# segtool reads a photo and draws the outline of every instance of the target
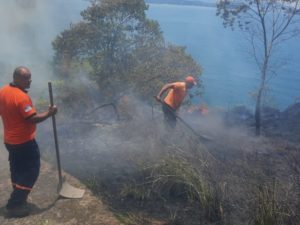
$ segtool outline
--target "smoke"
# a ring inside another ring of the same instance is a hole
[[[165,127],[163,116],[160,105],[154,102],[153,105],[146,104],[137,99],[132,95],[128,95],[116,102],[120,118],[119,122],[112,107],[101,108],[85,117],[65,118],[57,117],[58,127],[58,133],[60,141],[62,157],[64,168],[69,172],[83,179],[104,169],[108,173],[120,172],[129,169],[139,161],[148,160],[157,158],[158,162],[165,153],[170,151],[175,153],[178,150],[191,157],[196,154],[208,154],[207,157],[212,157],[219,160],[237,155],[242,155],[247,153],[254,153],[259,150],[259,146],[263,146],[263,141],[257,139],[249,134],[245,128],[239,127],[228,127],[219,113],[211,113],[205,116],[195,115],[193,116],[186,113],[183,107],[180,116],[195,132],[194,134],[186,125],[179,121],[177,123],[176,130],[171,130]],[[50,130],[50,124],[44,123],[39,135],[46,137]],[[43,142],[42,146],[53,146],[52,141],[44,138],[40,138]],[[195,133],[211,138],[209,142],[203,142]],[[53,149],[48,149],[53,153]]]
[[[79,0],[75,1],[63,0],[8,0],[0,0],[1,7],[0,12],[0,63],[2,74],[0,81],[2,86],[11,81],[11,75],[15,67],[22,65],[27,67],[31,70],[33,81],[31,91],[32,95],[36,95],[43,89],[47,88],[47,81],[51,79],[53,72],[50,64],[53,56],[53,52],[51,43],[60,32],[67,28],[70,23],[77,22],[80,18],[80,13],[88,2]]]
[[[133,152],[133,155],[146,155],[155,152],[161,148],[169,148],[169,146],[181,146],[184,150],[195,136],[179,122],[175,133],[170,133],[164,129],[163,118],[159,105],[153,109],[131,96],[127,102],[119,102],[123,107],[119,115],[128,121],[115,123],[110,119],[108,124],[99,122],[101,116],[93,121],[92,118],[60,118],[59,114],[57,120],[63,155],[68,168],[72,169],[75,174],[78,170],[77,165],[81,165],[82,171],[90,173],[89,167],[98,167],[101,154],[107,153],[107,157],[116,155],[109,158],[116,161],[116,164],[126,166],[122,159],[130,156],[129,152]],[[53,54],[51,43],[60,32],[67,28],[70,23],[80,21],[80,12],[87,5],[87,1],[50,0],[0,0],[1,5],[0,12],[0,43],[1,47],[0,56],[0,63],[4,76],[1,80],[1,85],[9,82],[12,71],[16,66],[23,65],[31,69],[33,81],[30,92],[34,96],[38,96],[42,90],[47,89],[47,81],[51,79],[53,74],[50,64]],[[242,136],[243,132],[237,131],[228,132],[228,128],[223,124],[220,118],[211,116],[204,118],[194,118],[184,117],[198,133],[213,137],[213,142],[224,140],[224,137],[230,137],[232,145],[222,143],[229,148],[235,146],[235,140],[247,140],[247,136]],[[49,120],[41,125],[39,137],[47,137],[52,128]],[[115,119],[115,115],[111,108],[98,110],[92,115],[109,115]],[[44,142],[41,146],[53,146],[52,138],[41,138]],[[80,76],[80,83],[91,85],[84,76]],[[79,101],[78,110],[86,110]],[[98,97],[92,92],[94,103]],[[77,115],[81,112],[73,112]],[[107,158],[102,157],[102,161]]]
[[[277,173],[282,165],[286,165],[289,160],[279,156],[274,149],[274,145],[264,138],[259,139],[249,134],[247,130],[241,126],[229,127],[224,120],[221,113],[210,112],[207,116],[196,115],[192,116],[185,112],[183,107],[180,115],[192,128],[196,133],[210,137],[211,141],[207,143],[200,141],[194,133],[179,121],[175,130],[171,131],[165,128],[160,105],[153,103],[154,107],[138,100],[132,96],[128,96],[118,103],[121,121],[117,121],[114,113],[111,108],[100,109],[94,112],[95,119],[102,116],[103,121],[95,120],[91,117],[87,118],[57,118],[62,167],[67,172],[88,183],[94,191],[115,196],[107,202],[116,208],[125,203],[127,208],[131,200],[127,201],[121,194],[129,184],[135,183],[137,187],[143,184],[141,177],[148,181],[147,168],[159,168],[163,165],[167,166],[171,159],[175,159],[179,162],[198,171],[200,175],[205,174],[216,187],[223,184],[229,187],[226,191],[225,202],[239,205],[232,211],[234,215],[244,215],[248,207],[239,202],[246,202],[253,198],[252,194],[258,181],[257,177],[265,181],[271,180],[275,175],[281,180],[288,184],[283,178],[288,174],[295,174],[287,167],[280,177]],[[49,161],[50,155],[55,165],[55,158],[53,146],[53,142],[49,136],[51,125],[42,128],[38,134],[45,138],[40,138],[43,155]],[[171,171],[168,171],[168,175],[175,175],[171,172],[179,169],[171,166]]]
[[[272,168],[265,171],[274,176],[277,164],[272,162],[279,159],[271,156],[273,146],[264,139],[258,139],[249,134],[246,128],[240,127],[228,127],[221,114],[211,112],[206,116],[186,114],[183,106],[179,115],[187,122],[196,133],[207,136],[211,139],[208,143],[204,143],[179,120],[175,131],[171,131],[165,128],[160,105],[153,102],[153,107],[138,100],[130,94],[116,102],[121,120],[117,120],[116,115],[112,107],[105,107],[86,115],[82,112],[90,112],[76,97],[73,101],[78,107],[73,110],[74,117],[60,113],[56,117],[62,166],[64,170],[84,180],[94,175],[111,191],[119,189],[130,180],[135,181],[137,172],[144,166],[161,162],[167,156],[178,155],[189,159],[189,163],[197,169],[209,165],[209,172],[214,175],[214,180],[224,180],[230,184],[232,188],[229,197],[233,198],[234,203],[243,202],[249,192],[249,183],[244,182],[250,178],[252,167],[257,162]],[[0,12],[0,64],[3,76],[0,77],[1,86],[10,81],[12,72],[16,66],[23,65],[30,68],[33,76],[32,87],[30,91],[33,96],[38,96],[42,90],[47,89],[47,81],[52,79],[53,74],[50,64],[53,54],[51,43],[57,35],[71,23],[80,19],[79,12],[85,8],[86,1],[64,0],[0,0],[1,5]],[[51,122],[47,120],[39,126],[37,139],[39,143],[43,157],[55,165],[55,153]],[[91,87],[87,91],[94,104],[98,104],[101,97],[96,95],[94,84],[80,74],[75,83],[82,86]],[[236,206],[236,216],[241,212],[240,208]]]

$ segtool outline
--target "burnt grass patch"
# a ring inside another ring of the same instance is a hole
[[[70,123],[69,129],[64,125],[67,130],[59,134],[60,140],[61,156],[63,169],[80,179],[100,198],[105,202],[123,224],[139,225],[154,224],[176,225],[223,224],[253,224],[257,225],[268,224],[298,224],[300,212],[299,204],[300,190],[299,168],[300,148],[298,144],[289,142],[280,137],[264,138],[255,138],[239,128],[221,126],[214,130],[214,140],[208,144],[203,144],[179,124],[175,132],[171,134],[165,130],[159,118],[143,117],[136,116],[131,120],[108,124],[96,123],[75,126]],[[44,156],[55,164],[53,149],[44,149]],[[43,139],[41,146],[51,146],[51,140]],[[49,132],[49,128],[41,127],[40,134]]]

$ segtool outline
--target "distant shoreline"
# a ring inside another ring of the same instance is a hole
[[[214,3],[207,3],[195,1],[188,1],[176,2],[169,0],[146,0],[146,3],[149,4],[155,4],[166,5],[170,5],[187,6],[192,6],[207,7],[211,7],[215,8],[216,6],[216,4]]]

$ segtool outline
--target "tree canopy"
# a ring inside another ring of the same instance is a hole
[[[90,76],[98,85],[103,94],[107,97],[113,97],[117,94],[130,89],[136,91],[141,97],[148,98],[152,97],[164,83],[183,78],[187,74],[193,74],[197,77],[201,72],[201,68],[190,56],[185,53],[185,49],[179,46],[169,45],[165,43],[159,24],[155,21],[147,18],[145,12],[149,8],[143,0],[92,0],[90,6],[80,13],[83,19],[81,22],[71,25],[70,28],[64,31],[54,40],[53,45],[55,52],[54,62],[61,77],[66,78],[72,76],[74,65],[86,68]]]

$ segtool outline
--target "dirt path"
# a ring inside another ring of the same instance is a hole
[[[120,224],[114,217],[112,213],[103,204],[100,199],[92,195],[90,191],[86,189],[86,192],[83,198],[78,200],[66,199],[59,199],[56,193],[57,185],[57,172],[52,166],[42,161],[41,173],[28,201],[34,204],[32,204],[33,213],[27,217],[19,219],[9,219],[5,218],[4,208],[7,200],[9,197],[11,190],[7,157],[7,153],[3,146],[0,146],[0,178],[1,176],[0,185],[0,224],[3,225],[116,225]],[[77,187],[86,188],[80,182],[71,176],[67,175],[68,182]]]

